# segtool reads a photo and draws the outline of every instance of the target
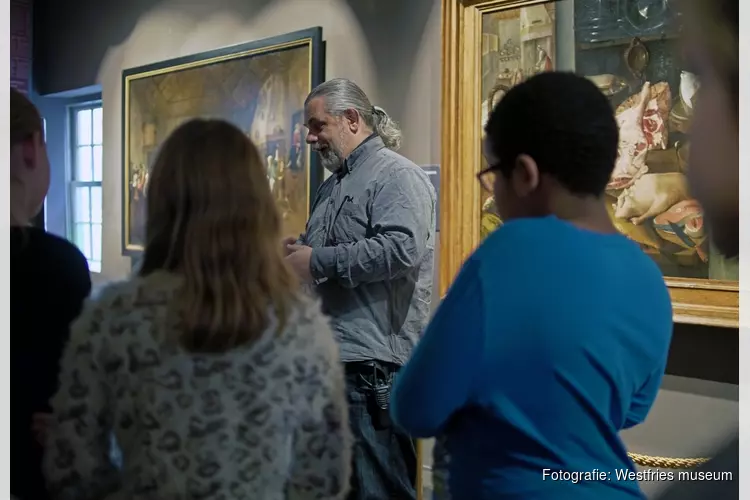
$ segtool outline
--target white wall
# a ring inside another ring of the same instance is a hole
[[[121,44],[108,50],[99,71],[97,83],[101,84],[104,107],[105,175],[103,183],[104,201],[104,231],[102,280],[123,278],[130,271],[130,259],[121,255],[122,178],[121,173],[121,74],[124,69],[316,26],[322,26],[327,46],[326,77],[344,76],[358,82],[374,102],[389,110],[402,124],[406,138],[402,152],[418,163],[438,163],[439,107],[440,60],[434,44],[439,36],[439,2],[430,0],[433,6],[425,33],[426,43],[417,50],[411,70],[398,76],[401,83],[398,90],[402,98],[379,85],[383,75],[378,75],[373,53],[373,40],[369,40],[360,22],[345,1],[279,0],[256,13],[248,20],[236,14],[231,1],[212,3],[209,13],[203,3],[166,2],[143,13],[129,37]],[[393,54],[393,66],[399,65],[398,54]],[[382,31],[383,41],[389,34],[387,25]],[[393,72],[392,67],[379,69],[384,72]],[[397,109],[392,109],[399,100],[403,104]]]

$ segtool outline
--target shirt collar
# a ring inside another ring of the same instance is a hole
[[[384,143],[377,133],[374,133],[369,136],[353,150],[345,160],[337,173],[340,178],[351,172],[361,164],[373,153],[385,147]]]

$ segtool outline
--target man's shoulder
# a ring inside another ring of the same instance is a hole
[[[86,259],[81,251],[72,243],[68,240],[57,235],[50,233],[43,229],[34,227],[16,228],[11,229],[11,245],[14,253],[29,252],[37,256],[43,256],[45,262],[64,262],[69,266],[77,266],[77,268],[85,267],[85,272],[88,273],[88,265]]]
[[[34,266],[42,275],[46,276],[46,281],[52,286],[59,286],[84,297],[90,293],[91,285],[88,263],[82,252],[70,241],[39,228],[17,228],[11,229],[11,259],[15,272],[24,273],[24,264]],[[13,261],[18,258],[18,263]]]
[[[397,152],[387,148],[383,148],[377,152],[376,156],[379,163],[381,163],[383,168],[390,171],[415,170],[424,173],[422,168],[406,157]]]
[[[432,183],[423,168],[397,152],[385,148],[379,152],[376,173],[376,181],[388,182],[395,179],[402,183],[413,183],[433,190]]]

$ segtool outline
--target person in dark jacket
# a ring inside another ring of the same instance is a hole
[[[47,496],[41,465],[46,417],[50,410],[48,402],[56,390],[60,357],[68,336],[70,324],[78,316],[91,289],[90,275],[86,259],[72,243],[31,225],[31,220],[40,212],[49,187],[50,167],[45,146],[42,119],[38,111],[25,95],[11,88],[10,105],[10,205],[11,333],[11,494],[21,500],[45,500]]]
[[[696,102],[693,122],[690,164],[688,171],[691,189],[702,205],[717,248],[727,257],[737,257],[739,252],[739,2],[735,0],[700,0],[693,3],[695,7],[689,18],[692,26],[684,32],[691,34],[685,41],[688,56],[701,82],[700,98]],[[711,478],[719,477],[723,480],[681,481],[676,483],[661,496],[659,500],[739,500],[739,438],[735,436],[708,462],[697,470]]]

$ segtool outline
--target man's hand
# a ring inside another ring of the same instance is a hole
[[[297,242],[298,238],[294,236],[290,236],[285,238],[282,240],[282,246],[284,254],[285,257],[289,256],[294,251],[289,249],[290,246],[294,246]]]
[[[310,263],[312,251],[312,248],[308,246],[293,244],[287,244],[286,247],[288,254],[285,259],[287,263],[300,280],[302,284],[309,284],[313,282],[313,280],[310,269]]]

